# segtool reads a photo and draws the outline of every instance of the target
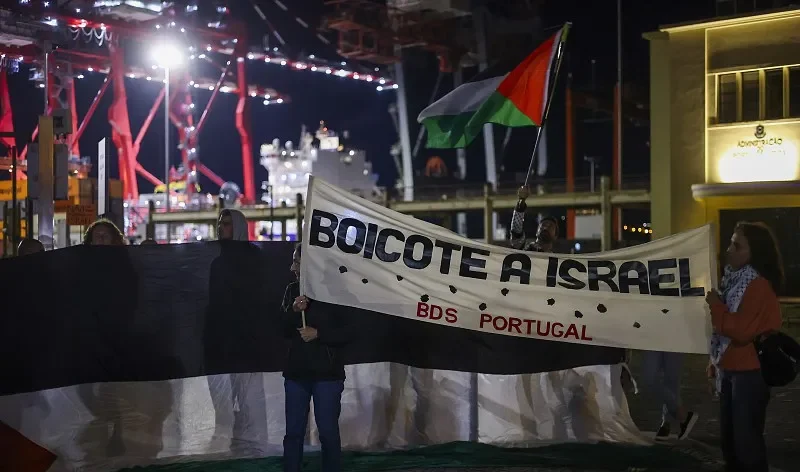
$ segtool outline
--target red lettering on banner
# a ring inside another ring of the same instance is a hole
[[[574,337],[575,340],[579,339],[576,325],[572,324],[568,327],[566,334],[565,332],[564,338],[570,337],[570,336]]]
[[[534,324],[535,326],[535,333],[538,337],[560,339],[572,339],[592,342],[593,338],[587,335],[587,327],[584,325],[571,324],[567,325],[559,322],[554,322],[503,316],[485,313],[481,313],[479,325],[480,329],[490,328],[496,331],[521,334],[531,336],[534,332]]]
[[[427,318],[436,321],[443,319],[448,323],[456,323],[458,320],[457,313],[457,309],[451,307],[447,308],[443,308],[437,305],[424,303],[425,302],[418,302],[417,307],[417,312],[416,316],[422,318]]]
[[[581,327],[581,340],[587,341],[591,341],[593,338],[586,335],[586,327],[587,326],[583,325]]]
[[[546,337],[550,335],[550,327],[551,323],[550,322],[546,322],[544,331],[543,332],[542,327],[543,323],[541,321],[537,321],[537,335],[544,337]]]
[[[424,318],[428,317],[429,305],[425,303],[419,302],[418,301],[417,312],[417,317],[421,317]]]
[[[525,320],[521,320],[526,324],[525,333],[525,334],[530,335],[532,332],[532,323],[534,323],[534,320],[527,319],[523,319]]]
[[[554,322],[551,329],[552,337],[560,338],[562,337],[564,333],[563,329],[564,325],[563,324],[558,322]]]

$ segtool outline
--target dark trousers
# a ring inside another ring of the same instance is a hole
[[[771,391],[764,381],[760,369],[750,371],[723,371],[720,398],[720,409],[721,444],[727,472],[769,472],[764,433],[767,406]]]
[[[679,417],[680,399],[680,378],[682,366],[683,354],[670,352],[644,351],[643,356],[643,376],[645,384],[653,396],[655,396],[662,405],[662,423],[677,423],[684,419]]]
[[[339,472],[341,468],[341,443],[338,423],[341,410],[341,397],[344,386],[344,381],[300,381],[285,379],[285,399],[286,433],[284,440],[284,472],[301,472],[303,448],[308,420],[311,399],[313,398],[316,424],[318,429],[322,452],[322,472]]]

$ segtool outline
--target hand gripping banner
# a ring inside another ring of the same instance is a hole
[[[383,207],[314,178],[310,181],[305,217],[301,271],[301,292],[312,299],[450,327],[511,336],[611,347],[706,354],[711,329],[703,296],[713,283],[714,253],[710,225],[630,248],[586,255],[566,255],[528,252],[493,246],[462,237],[445,229]]]

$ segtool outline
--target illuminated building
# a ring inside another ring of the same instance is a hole
[[[330,130],[321,122],[320,127],[313,136],[303,128],[299,147],[288,141],[282,147],[279,139],[263,144],[260,149],[262,166],[268,170],[268,181],[262,184],[262,188],[267,191],[262,197],[262,203],[279,207],[287,206],[295,206],[298,193],[305,202],[310,174],[364,198],[378,200],[377,175],[373,173],[371,163],[366,160],[366,155],[364,151],[346,147],[347,131],[340,137]],[[291,240],[297,236],[297,222],[289,219],[286,230]],[[283,230],[281,222],[274,222],[272,234],[280,234]]]
[[[735,222],[743,220],[763,220],[775,230],[789,266],[794,258],[794,240],[800,228],[800,75],[797,35],[800,30],[800,8],[794,7],[688,24],[661,27],[658,31],[644,34],[650,45],[651,77],[651,211],[654,236],[661,237],[712,222],[716,224],[718,246],[724,251]]]

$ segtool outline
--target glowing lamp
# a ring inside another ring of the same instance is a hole
[[[772,181],[788,181],[797,180],[800,167],[800,157],[795,143],[782,139],[778,142],[766,142],[760,145],[747,145],[737,144],[724,153],[717,164],[719,180],[724,183]]]
[[[152,58],[157,65],[163,68],[171,68],[182,65],[185,59],[179,48],[174,44],[163,42],[163,43],[156,44],[152,50]]]

